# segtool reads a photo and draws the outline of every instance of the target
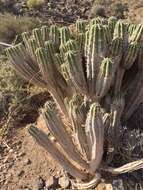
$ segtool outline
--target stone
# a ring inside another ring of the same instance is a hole
[[[27,186],[26,187],[25,185],[24,190],[33,190]]]
[[[84,13],[85,13],[86,9],[84,6],[82,9],[81,7],[81,12]]]
[[[49,188],[48,187],[44,187],[44,189],[42,190],[49,190]]]
[[[97,185],[96,190],[101,190],[105,189],[105,183],[101,183]]]
[[[12,168],[13,164],[14,166],[14,162],[11,162],[7,164],[7,168],[9,169]]]
[[[21,3],[17,3],[13,5],[13,10],[14,14],[18,15],[21,11],[22,7]]]
[[[58,181],[58,183],[61,187],[61,188],[65,189],[69,187],[70,186],[70,182],[68,178],[64,176],[62,177],[60,177]]]
[[[96,190],[113,190],[113,188],[111,184],[107,184],[103,182],[101,182],[101,184],[100,182],[96,188]]]
[[[8,157],[7,155],[3,161],[4,164],[9,163],[14,161],[12,156],[8,155]]]
[[[34,190],[43,190],[43,189],[45,186],[45,182],[43,178],[39,176],[36,183],[36,189]]]
[[[17,161],[18,155],[16,153],[15,153],[13,157],[15,161],[16,159]]]
[[[9,149],[9,153],[12,153],[13,151],[13,149]]]
[[[24,165],[23,163],[24,166],[29,165],[31,164],[31,160],[27,158],[28,159],[26,159],[23,161]]]
[[[21,170],[17,172],[17,176],[20,177],[25,173],[24,170]]]
[[[3,161],[3,163],[7,163],[9,160],[9,156],[7,156]]]
[[[107,184],[103,182],[99,183],[99,185],[97,186],[97,190],[113,190],[113,188],[111,184]]]
[[[106,184],[106,190],[113,190],[113,188],[111,184]]]
[[[58,181],[57,180],[54,176],[50,176],[46,182],[46,186],[45,184],[46,188],[56,188],[57,184],[58,186]]]
[[[18,155],[18,157],[22,157],[26,155],[25,154],[24,152],[20,152]]]

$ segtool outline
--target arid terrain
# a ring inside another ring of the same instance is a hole
[[[25,119],[7,123],[7,119],[11,119],[9,117],[1,118],[0,124],[0,128],[5,130],[5,127],[9,127],[8,128],[7,132],[1,135],[0,140],[0,190],[43,190],[54,189],[52,190],[61,189],[73,189],[72,185],[67,177],[68,174],[59,166],[43,148],[39,147],[29,134],[28,134],[26,126],[32,122],[37,122],[37,125],[45,130],[46,130],[45,124],[39,115],[39,110],[41,106],[47,101],[49,95],[47,94],[43,101],[42,99],[42,104],[34,107],[34,100],[28,112],[24,112],[25,116]],[[8,8],[8,12],[17,15],[21,15],[26,14],[31,16],[38,17],[38,18],[42,24],[49,24],[53,23],[66,24],[72,24],[78,18],[88,19],[89,14],[92,7],[93,0],[49,0],[41,9],[37,10],[27,10],[27,8],[24,1],[19,0],[11,6],[13,8]],[[133,172],[133,174],[122,175],[114,178],[112,180],[106,176],[108,180],[103,182],[97,189],[106,190],[104,187],[104,183],[112,183],[115,190],[142,190],[143,186],[143,170],[138,172]],[[138,2],[132,1],[132,5],[129,0],[127,2],[129,7],[128,18],[126,18],[132,20],[138,23],[143,23],[143,0],[141,0]],[[13,118],[20,118],[21,109],[16,114]],[[110,9],[107,11],[111,14]]]

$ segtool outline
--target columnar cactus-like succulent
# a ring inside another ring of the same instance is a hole
[[[61,28],[53,24],[50,28],[44,26],[41,28],[34,29],[31,35],[27,33],[22,33],[23,42],[6,50],[7,55],[13,66],[24,78],[34,84],[47,89],[52,96],[56,104],[48,102],[42,110],[42,114],[48,129],[51,135],[49,136],[34,126],[30,126],[28,130],[31,135],[74,177],[84,181],[84,183],[77,184],[78,188],[82,189],[91,188],[97,184],[100,180],[98,173],[102,170],[115,173],[121,173],[129,170],[129,164],[119,169],[110,169],[102,167],[102,160],[106,161],[108,158],[103,158],[104,150],[112,147],[113,151],[118,151],[118,141],[121,128],[127,122],[143,100],[143,41],[143,25],[128,24],[113,17],[107,20],[102,18],[96,18],[90,21],[86,21],[78,20],[75,25]],[[133,67],[136,67],[137,71],[131,78],[128,73],[131,73]],[[136,162],[130,170],[138,169]],[[55,139],[54,143],[51,139],[52,135]],[[140,167],[143,167],[143,164],[140,163]]]

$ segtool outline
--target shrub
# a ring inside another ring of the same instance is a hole
[[[32,83],[48,90],[52,96],[55,103],[49,101],[45,105],[41,113],[48,129],[48,135],[40,129],[33,125],[28,128],[29,133],[36,139],[38,143],[42,146],[76,179],[80,179],[82,183],[74,183],[78,189],[91,189],[97,185],[101,180],[101,173],[107,172],[115,175],[133,171],[143,167],[143,159],[135,161],[118,168],[112,168],[105,165],[101,166],[102,160],[111,165],[120,148],[120,136],[122,131],[122,127],[127,123],[143,101],[143,90],[142,86],[143,82],[143,46],[142,42],[143,32],[143,26],[124,23],[122,20],[118,20],[114,17],[107,19],[97,17],[89,22],[78,20],[74,26],[64,27],[60,28],[54,24],[50,28],[45,26],[34,29],[31,36],[27,33],[22,34],[24,44],[19,44],[6,50],[7,55],[13,66],[24,78]],[[105,158],[103,152],[107,153]]]
[[[26,90],[26,85],[25,87],[26,82],[14,71],[10,64],[5,57],[6,56],[1,56],[0,59],[0,119],[1,121],[3,117],[3,120],[7,118],[9,112],[9,108],[16,105],[16,104],[19,105],[20,100],[24,98],[25,98]]]
[[[1,16],[0,23],[0,41],[1,41],[5,42],[10,43],[15,39],[16,35],[20,35],[21,33],[25,31],[29,31],[36,27],[40,25],[38,20],[34,18],[25,16],[19,16],[17,17],[13,15],[9,14],[3,14],[5,15],[0,15]]]
[[[97,5],[98,6],[93,6],[91,10],[90,17],[91,18],[97,17],[98,16],[102,17],[106,17],[106,15],[105,10],[103,6]]]
[[[10,132],[12,128],[18,125],[19,126],[24,126],[28,123],[35,122],[35,121],[38,116],[38,110],[49,98],[49,97],[48,93],[41,89],[36,86],[32,85],[21,78],[21,77],[11,66],[11,65],[4,55],[0,57],[0,122],[0,139],[6,137]]]
[[[6,61],[7,62],[1,62],[0,65],[0,91],[3,93],[7,93],[16,94],[17,91],[22,91],[23,86],[22,85],[22,81],[24,85],[24,83],[25,83],[23,79],[14,71],[10,64]]]
[[[118,3],[114,3],[112,7],[113,13],[116,17],[120,19],[124,19],[125,17],[125,11],[129,10],[128,9],[127,5],[126,4]]]
[[[45,1],[46,0],[27,0],[27,5],[31,10],[31,8],[34,9],[38,9],[42,7],[44,5]]]
[[[24,91],[25,85],[26,82],[21,78],[11,66],[11,65],[8,61],[8,60],[1,56],[0,59],[0,91],[1,93],[7,95],[5,94],[9,94],[12,97],[20,99],[21,95]]]

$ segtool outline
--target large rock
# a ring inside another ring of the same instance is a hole
[[[58,183],[62,189],[66,189],[69,188],[70,184],[70,182],[68,178],[64,176],[62,176],[61,178],[60,176]]]

